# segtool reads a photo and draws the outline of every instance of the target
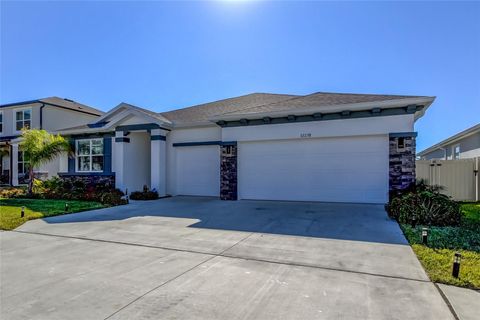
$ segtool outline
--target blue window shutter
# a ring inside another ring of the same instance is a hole
[[[103,172],[107,174],[111,173],[112,171],[112,138],[110,137],[105,137],[103,138],[104,148],[104,168]]]

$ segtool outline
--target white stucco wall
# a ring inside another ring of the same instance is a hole
[[[10,136],[19,134],[15,127],[15,112],[18,110],[27,109],[31,109],[32,113],[31,120],[31,128],[40,128],[40,113],[39,106],[42,104],[36,103],[31,104],[13,107],[1,108],[0,110],[3,114],[3,129],[0,136]]]
[[[336,137],[362,135],[373,135],[386,134],[394,132],[412,132],[414,129],[414,115],[402,115],[400,116],[374,117],[367,118],[325,121],[319,121],[253,126],[242,126],[238,127],[224,128],[222,132],[222,141],[254,141],[267,140],[290,139],[297,139],[306,134],[308,138],[331,137]]]
[[[177,194],[176,180],[175,176],[177,171],[176,147],[172,147],[173,143],[190,142],[220,141],[222,135],[221,128],[213,124],[211,127],[207,127],[183,129],[173,129],[167,136],[166,142],[167,162],[167,194],[173,195]],[[195,163],[196,159],[193,158],[189,160]]]
[[[471,158],[480,157],[480,132],[476,133],[465,137],[454,142],[443,145],[441,149],[437,149],[430,152],[423,156],[422,159],[428,160],[432,160],[436,159],[441,160],[453,160],[453,150],[455,146],[460,145],[460,159],[464,159]]]
[[[128,143],[124,143],[124,186],[128,188],[129,192],[142,190],[144,185],[150,186],[150,134],[145,132],[132,132],[128,137],[131,141]]]
[[[73,111],[50,106],[45,106],[43,110],[43,129],[50,131],[54,131],[70,127],[73,127],[86,124],[95,120],[98,116],[91,115],[83,113]]]

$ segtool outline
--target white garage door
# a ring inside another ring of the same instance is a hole
[[[358,137],[309,139],[254,142],[244,142],[239,144],[238,169],[239,199],[287,200],[341,202],[385,203],[388,199],[388,140],[386,136],[364,136]]]
[[[177,193],[179,195],[217,196],[219,196],[220,182],[220,155],[219,146],[193,146],[189,147],[178,147],[175,149],[177,162],[176,169]]]

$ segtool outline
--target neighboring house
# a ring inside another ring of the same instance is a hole
[[[403,189],[415,180],[415,141],[414,122],[424,114],[435,97],[357,94],[317,93],[303,96],[279,94],[256,93],[158,114],[123,102],[91,123],[57,131],[71,139],[75,149],[75,157],[68,160],[67,170],[58,174],[64,179],[80,179],[92,182],[108,180],[124,191],[141,190],[144,185],[158,191],[160,196],[171,195],[218,196],[224,200],[249,199],[381,203],[388,202],[389,191]]]
[[[0,105],[0,171],[2,179],[1,183],[6,184],[18,185],[24,182],[28,168],[28,160],[23,156],[23,152],[19,148],[19,138],[22,128],[29,128],[44,129],[51,132],[66,128],[91,122],[103,114],[103,112],[91,107],[66,99],[55,97],[41,99]],[[34,168],[39,175],[48,176],[52,176],[56,175],[58,171],[65,170],[61,167],[62,159],[59,158],[47,164],[41,168]]]
[[[463,159],[480,157],[480,123],[474,126],[465,130],[442,141],[418,153],[418,157],[422,160],[442,160]]]

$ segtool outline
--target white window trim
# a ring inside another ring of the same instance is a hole
[[[18,164],[22,163],[22,166],[24,170],[25,168],[25,164],[30,164],[30,162],[29,161],[25,161],[25,155],[24,151],[20,150],[18,150],[17,154],[17,170],[19,175],[21,174],[23,175],[28,174],[28,171],[22,172],[21,173],[18,169]],[[19,158],[20,158],[18,155],[20,153],[22,153],[22,159],[20,162]]]
[[[104,167],[103,170],[78,170],[78,159],[80,155],[78,155],[78,143],[81,141],[89,141],[90,143],[90,153],[88,156],[90,157],[90,168],[92,168],[92,157],[95,156],[102,156],[103,159],[105,159],[105,155],[102,149],[102,154],[98,154],[94,155],[91,154],[91,145],[92,145],[91,141],[94,140],[101,140],[103,146],[104,142],[102,138],[88,138],[86,139],[77,139],[75,142],[75,172],[80,173],[100,173],[104,172]],[[87,155],[82,155],[86,158]]]
[[[17,120],[16,119],[16,113],[20,111],[24,112],[22,111],[30,110],[30,129],[34,128],[33,127],[33,113],[32,108],[28,107],[26,108],[19,108],[13,109],[13,126],[12,130],[15,134],[19,134],[21,131],[22,130],[17,130],[16,127]]]
[[[460,144],[455,144],[457,145],[453,145],[452,148],[452,160],[460,159],[461,151]],[[458,158],[455,157],[455,150],[458,146],[459,149]]]

